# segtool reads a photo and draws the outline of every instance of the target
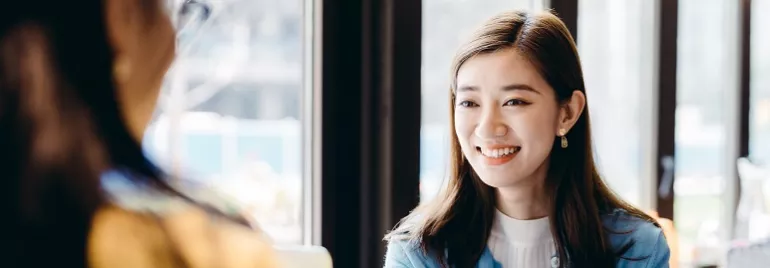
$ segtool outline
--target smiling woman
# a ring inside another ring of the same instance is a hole
[[[386,238],[390,241],[385,267],[611,267],[618,265],[625,267],[666,267],[669,256],[669,250],[658,224],[651,218],[613,194],[598,174],[593,162],[592,144],[582,71],[574,42],[565,25],[553,14],[514,11],[500,14],[487,21],[460,50],[453,63],[450,92],[451,114],[450,178],[447,186],[436,199],[419,207],[399,224]]]

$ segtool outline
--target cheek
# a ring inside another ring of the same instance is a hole
[[[510,118],[509,123],[514,130],[518,139],[529,149],[534,149],[538,151],[543,150],[549,150],[555,137],[554,124],[558,121],[556,113],[546,109],[534,109],[525,114],[519,114]]]
[[[470,140],[473,135],[475,128],[475,118],[473,114],[469,112],[454,112],[454,127],[455,133],[461,146],[464,152],[470,145]]]
[[[158,65],[162,68],[161,72],[165,73],[172,63],[176,53],[176,33],[169,19],[166,15],[161,15],[155,28],[155,32],[152,37],[151,37],[155,44],[147,50],[153,51],[156,55],[153,55],[159,60]]]
[[[150,22],[153,25],[142,26],[144,30],[140,32],[137,40],[143,40],[139,44],[139,54],[147,72],[152,76],[148,79],[157,79],[158,74],[162,77],[170,66],[176,54],[176,33],[168,16],[159,12]]]

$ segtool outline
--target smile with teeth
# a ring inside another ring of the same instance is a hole
[[[490,158],[502,158],[511,155],[520,151],[521,147],[517,146],[511,146],[513,147],[499,148],[492,149],[486,148],[476,147],[477,151],[478,151],[483,155]]]

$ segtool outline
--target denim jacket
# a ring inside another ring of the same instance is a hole
[[[607,233],[612,248],[616,251],[631,241],[635,241],[632,247],[626,251],[622,258],[617,258],[616,267],[633,268],[650,268],[669,267],[669,261],[670,251],[665,238],[661,229],[654,224],[633,216],[620,209],[616,209],[611,213],[602,216],[602,220],[607,229],[620,231],[631,230],[631,232]],[[438,261],[421,250],[417,241],[401,241],[391,240],[388,245],[385,263],[385,268],[440,268]],[[475,266],[479,268],[503,268],[494,258],[491,253],[487,247]],[[558,267],[559,262],[558,257],[552,256],[551,261],[553,267]]]

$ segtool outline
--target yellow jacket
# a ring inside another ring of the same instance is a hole
[[[94,217],[91,232],[89,236],[88,253],[89,266],[95,268],[148,268],[152,267],[229,268],[279,267],[272,247],[259,232],[210,215],[199,209],[191,208],[162,216],[125,210],[114,206],[110,206],[99,211]]]

